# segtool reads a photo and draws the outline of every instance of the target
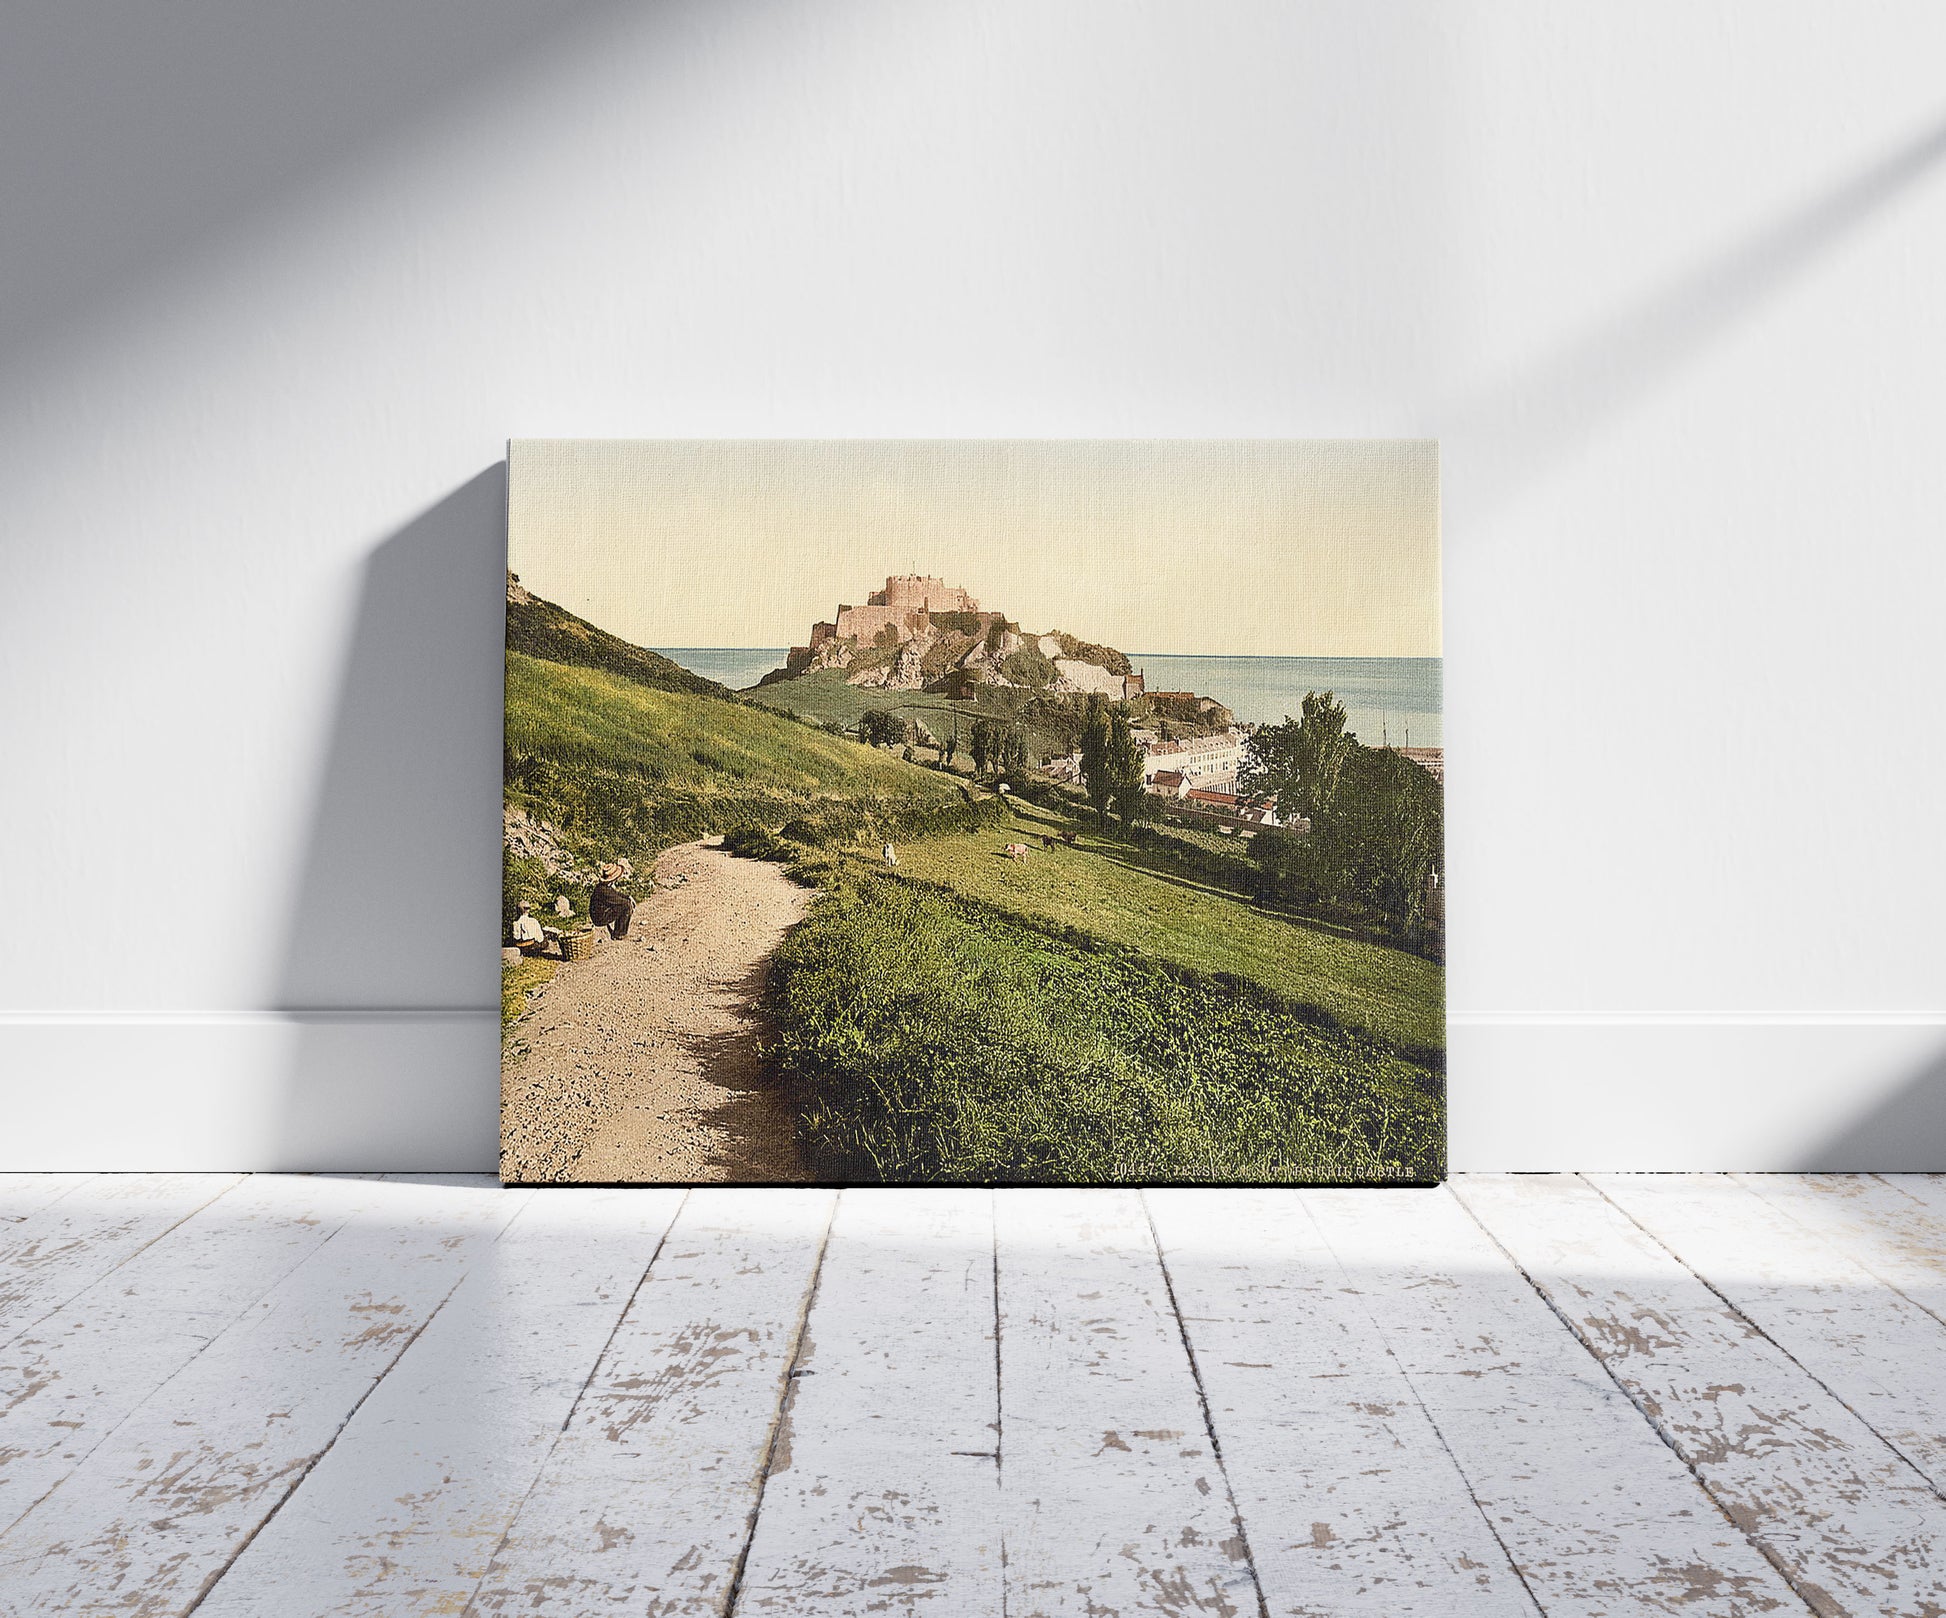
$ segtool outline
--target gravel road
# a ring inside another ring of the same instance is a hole
[[[806,1180],[787,1099],[766,1084],[758,1058],[756,1004],[780,939],[807,911],[812,896],[768,862],[735,858],[706,842],[668,849],[655,865],[658,890],[638,905],[628,939],[602,943],[589,961],[564,964],[513,1034],[526,1048],[505,1066],[502,1082],[502,1178],[510,1182],[647,1183],[773,1182]]]

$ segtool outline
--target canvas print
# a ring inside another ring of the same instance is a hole
[[[1436,1182],[1445,1165],[1444,879],[1437,446],[1418,441],[518,441],[510,446],[504,805],[502,1177],[511,1183],[1294,1184]]]

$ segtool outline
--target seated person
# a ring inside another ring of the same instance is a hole
[[[635,905],[613,882],[623,874],[620,865],[606,864],[600,868],[600,879],[590,894],[589,911],[591,923],[598,927],[606,927],[614,940],[626,938]]]
[[[547,948],[548,940],[546,931],[532,913],[532,906],[524,901],[519,907],[519,913],[512,929],[513,942],[524,955],[538,955]]]

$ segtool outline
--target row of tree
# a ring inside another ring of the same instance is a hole
[[[1127,831],[1150,812],[1151,805],[1145,789],[1144,756],[1124,711],[1111,707],[1101,695],[1091,695],[1080,737],[1080,765],[1083,782],[1100,827],[1106,829],[1111,808]]]
[[[944,733],[931,731],[890,710],[874,709],[862,714],[857,727],[859,739],[871,746],[891,747],[919,745],[932,747],[941,765],[952,767],[965,745],[977,776],[1019,775],[1029,768],[1031,756],[1027,734],[1023,726],[976,717],[963,740],[957,715]]]
[[[1425,921],[1443,861],[1443,793],[1431,774],[1390,748],[1369,748],[1345,731],[1346,713],[1332,692],[1306,694],[1300,719],[1261,728],[1247,742],[1238,791],[1257,802],[1275,796],[1279,819],[1308,818],[1309,832],[1266,829],[1252,841],[1252,854],[1270,890],[1286,901],[1373,910],[1400,925],[1415,926]]]

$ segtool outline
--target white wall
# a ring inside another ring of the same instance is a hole
[[[1,846],[0,1156],[6,1167],[490,1166],[493,1134],[500,452],[507,435],[1436,435],[1446,441],[1454,1157],[1458,1167],[1946,1166],[1946,990],[1939,973],[1942,661],[1946,215],[1946,13],[1927,3],[1342,3],[479,0],[271,7],[248,0],[35,0],[13,7],[0,77],[0,522]]]

